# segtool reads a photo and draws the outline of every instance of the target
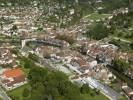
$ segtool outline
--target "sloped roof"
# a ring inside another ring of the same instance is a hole
[[[21,69],[19,68],[15,68],[17,69],[11,69],[7,70],[4,72],[3,73],[4,76],[8,78],[13,78],[18,77],[22,75],[23,75],[23,73]]]

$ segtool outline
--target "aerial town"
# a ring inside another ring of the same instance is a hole
[[[0,0],[0,100],[133,100],[133,18],[133,0],[61,0]]]

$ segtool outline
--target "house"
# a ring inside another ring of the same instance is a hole
[[[133,68],[129,68],[125,73],[126,75],[132,79],[133,79]]]
[[[70,63],[72,64],[70,65],[77,67],[80,71],[84,73],[85,71],[85,73],[89,72],[90,65],[89,62],[88,64],[86,60],[79,57],[76,57],[72,59]]]
[[[36,54],[40,57],[44,57],[48,56],[53,53],[53,47],[47,46],[37,46],[39,47],[35,48],[35,54]]]
[[[7,90],[11,90],[20,86],[26,83],[27,83],[26,78],[23,72],[20,68],[16,68],[14,69],[8,69],[4,71],[3,72],[0,76],[1,80],[1,85]]]
[[[122,89],[126,95],[131,99],[129,100],[133,100],[133,89],[132,89],[126,85],[124,85],[123,84]]]
[[[80,58],[76,57],[73,59],[72,58],[71,64],[78,67],[86,67],[87,63],[86,61]]]
[[[37,46],[34,51],[35,51],[35,55],[36,53],[39,57],[43,57],[47,58],[47,56],[51,56],[49,55],[60,52],[60,49],[58,47],[48,46],[45,45],[45,46],[40,45],[42,46]]]
[[[24,46],[21,50],[21,54],[24,56],[28,56],[28,53],[33,53],[34,51],[30,48],[28,46]]]
[[[15,57],[13,57],[13,55],[10,51],[9,49],[5,48],[0,48],[0,64],[4,65],[9,64],[11,64],[13,61]]]

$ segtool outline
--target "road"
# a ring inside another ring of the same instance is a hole
[[[111,100],[118,100],[120,96],[120,94],[115,91],[107,86],[102,84],[96,80],[91,77],[86,77],[88,78],[82,78],[74,80],[72,81],[75,81],[79,83],[81,85],[85,84],[85,83],[89,85],[92,89],[95,88],[99,89],[101,92],[102,93],[106,96]]]
[[[120,94],[115,91],[107,86],[102,84],[96,80],[91,77],[87,77],[89,78],[83,78],[84,81],[89,84],[98,89],[102,92],[104,93],[102,94],[105,94],[107,96],[112,100],[118,100],[120,96]]]
[[[11,98],[9,98],[4,90],[0,87],[0,97],[4,100],[11,100]]]
[[[83,73],[81,72],[77,69],[78,68],[71,65],[72,64],[67,64],[67,66],[68,66],[70,70],[72,70],[80,75]]]

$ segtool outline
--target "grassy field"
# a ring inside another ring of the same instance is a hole
[[[101,94],[93,96],[90,96],[90,94],[84,94],[82,95],[83,99],[84,100],[110,100],[108,98]]]
[[[26,84],[18,88],[15,89],[7,92],[8,95],[12,98],[13,97],[13,98],[17,98],[15,100],[24,100],[24,98],[23,97],[22,94],[23,94],[23,91],[25,88],[30,88],[30,85],[29,84]],[[14,99],[13,100],[14,100]]]
[[[104,14],[92,13],[92,14],[85,16],[84,19],[86,18],[92,20],[97,20],[108,17],[111,15],[109,14]]]
[[[84,100],[109,100],[109,98],[104,95],[103,95],[100,91],[98,95],[95,90],[95,89],[90,88],[89,91],[89,93],[87,94],[81,94],[83,99]],[[93,95],[92,96],[92,94],[93,94]]]
[[[127,52],[133,54],[133,50],[132,49],[130,45],[129,47],[130,42],[129,44],[130,41],[126,40],[128,41],[122,39],[118,39],[120,38],[116,39],[114,38],[108,43],[116,45],[118,47],[120,47],[118,48],[124,52]]]
[[[23,95],[23,90],[26,88],[30,88],[30,85],[28,84],[26,84],[22,86],[13,90],[7,92],[8,95],[12,98],[13,96],[13,100],[24,100],[26,98],[23,98],[22,93]],[[99,95],[92,96],[89,94],[82,94],[82,96],[83,100],[109,100],[107,97],[100,93]],[[92,90],[91,90],[90,93],[94,91]],[[15,98],[16,99],[14,99],[14,98]],[[1,100],[1,99],[0,98],[0,100]]]

